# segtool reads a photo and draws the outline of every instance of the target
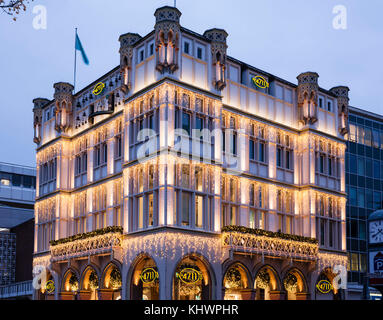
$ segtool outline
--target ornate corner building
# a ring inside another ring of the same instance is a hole
[[[145,36],[129,33],[120,36],[120,65],[75,94],[70,83],[55,83],[54,100],[34,99],[34,141],[37,145],[37,182],[35,216],[34,265],[45,266],[49,270],[43,286],[34,292],[34,299],[321,299],[343,298],[347,293],[334,287],[327,293],[318,293],[315,285],[321,280],[332,281],[336,275],[335,266],[347,266],[346,237],[345,135],[348,131],[348,87],[336,87],[328,91],[318,86],[318,73],[308,72],[298,75],[298,84],[294,84],[251,66],[227,55],[227,32],[221,29],[210,29],[202,35],[180,26],[181,12],[172,6],[156,9],[154,30]]]

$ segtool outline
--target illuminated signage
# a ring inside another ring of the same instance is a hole
[[[98,82],[100,83],[96,84],[92,92],[94,95],[98,95],[102,93],[105,87],[105,84],[102,82]]]
[[[181,281],[187,284],[193,284],[202,279],[202,273],[192,268],[186,268],[182,270],[181,270],[178,276]]]
[[[48,294],[49,292],[49,294],[54,292],[55,288],[54,282],[52,280],[48,280],[50,281],[47,281],[46,286],[46,290]]]
[[[140,279],[141,279],[143,283],[151,283],[158,279],[158,272],[152,268],[146,268],[141,272]]]
[[[269,84],[266,79],[261,76],[256,76],[252,78],[253,83],[260,88],[264,89],[269,87]]]
[[[318,290],[320,292],[324,294],[329,293],[333,288],[331,283],[327,280],[321,280],[317,283],[316,287]]]

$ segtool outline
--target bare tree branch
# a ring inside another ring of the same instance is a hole
[[[22,11],[26,11],[26,4],[34,0],[0,0],[0,7],[4,13],[9,14],[7,15],[13,16],[13,20],[17,20],[15,16],[19,14],[21,10]]]

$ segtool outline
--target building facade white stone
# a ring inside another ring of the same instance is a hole
[[[306,72],[298,75],[298,85],[289,82],[228,56],[228,34],[223,29],[211,29],[201,35],[180,26],[181,12],[172,6],[156,9],[154,30],[145,36],[129,33],[120,36],[120,65],[74,95],[71,83],[55,83],[54,100],[34,99],[34,140],[37,144],[37,191],[35,215],[36,222],[34,264],[49,268],[47,281],[52,279],[55,289],[50,295],[44,286],[35,292],[35,299],[218,299],[324,299],[345,297],[337,287],[325,295],[317,291],[316,285],[322,278],[331,282],[340,271],[335,266],[346,266],[345,193],[345,135],[348,130],[348,87],[341,86],[327,90],[318,86],[318,73]],[[259,76],[266,86],[254,82]]]

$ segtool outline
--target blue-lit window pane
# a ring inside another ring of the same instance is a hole
[[[352,187],[349,187],[349,204],[353,206],[357,206],[357,192],[356,188]]]
[[[366,198],[367,208],[373,208],[373,197],[372,190],[368,189],[364,190],[366,191]]]
[[[375,178],[379,179],[380,177],[380,162],[378,161],[374,161],[373,166],[373,174],[374,178]]]
[[[358,157],[358,174],[362,176],[366,175],[365,174],[365,163],[364,158],[360,157]]]
[[[366,176],[371,177],[373,176],[372,161],[371,159],[366,159]]]
[[[359,220],[359,237],[360,239],[364,239],[365,241],[366,237],[366,225],[365,221]]]
[[[357,193],[358,201],[358,207],[364,208],[365,206],[365,198],[364,189],[358,189],[358,195]]]
[[[17,187],[21,186],[21,175],[16,174],[12,174],[12,186],[17,186]]]
[[[350,172],[356,174],[357,174],[357,163],[356,156],[354,155],[350,155]]]
[[[372,207],[376,210],[381,209],[381,193],[379,192],[374,192],[374,207]]]

